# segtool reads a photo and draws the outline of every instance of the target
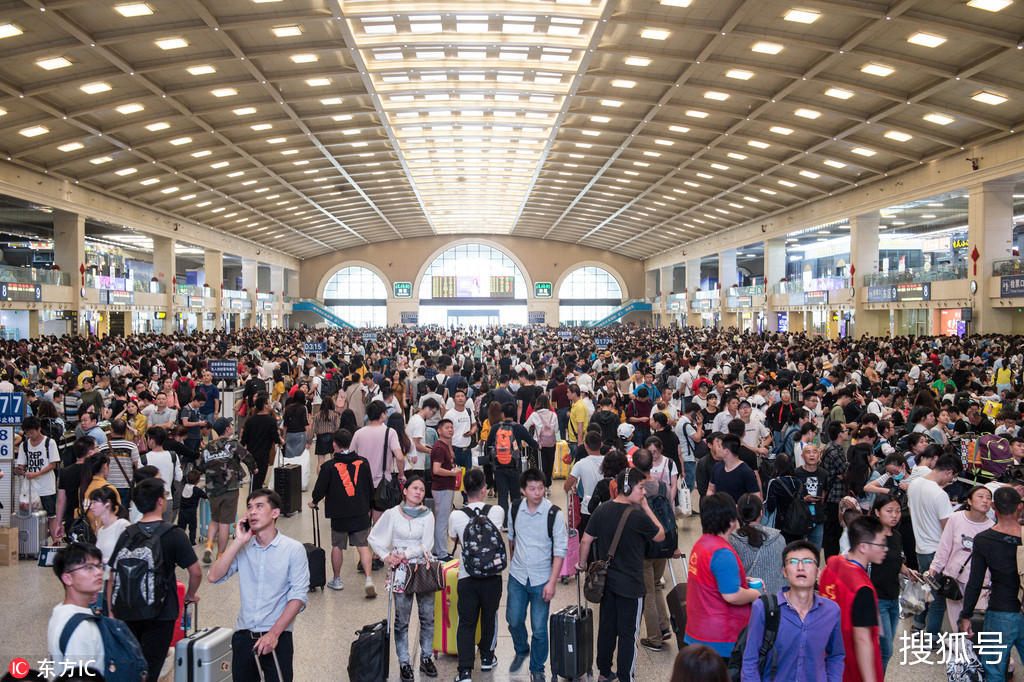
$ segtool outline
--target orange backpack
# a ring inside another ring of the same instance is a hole
[[[507,423],[501,423],[495,427],[494,461],[497,467],[518,467],[520,463],[520,456],[518,444],[515,439],[512,425]]]

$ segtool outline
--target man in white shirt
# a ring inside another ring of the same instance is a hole
[[[437,412],[439,405],[432,399],[427,399],[418,411],[411,416],[406,427],[406,432],[413,446],[413,451],[406,460],[406,471],[414,470],[421,474],[430,471],[426,465],[430,460],[430,453],[433,442],[428,442],[426,421],[432,417]],[[425,480],[426,486],[429,491],[429,475]],[[433,439],[436,441],[436,431]]]
[[[183,475],[181,464],[176,455],[166,450],[164,444],[168,436],[165,427],[157,426],[147,429],[147,439],[150,450],[147,454],[147,465],[156,466],[160,473],[160,477],[165,483],[165,495],[167,502],[163,515],[165,521],[174,522],[175,512],[172,503],[172,491],[175,482],[181,483]]]
[[[734,394],[728,394],[725,398],[725,409],[716,415],[712,427],[713,432],[726,433],[728,423],[734,419],[739,418],[739,397]]]
[[[588,511],[590,499],[598,482],[603,478],[601,467],[605,456],[601,454],[601,433],[597,431],[588,431],[585,437],[584,446],[584,455],[573,466],[564,486],[565,492],[572,492],[577,490],[577,482],[582,485],[581,511],[579,523],[577,528],[582,535],[590,518]]]
[[[452,422],[454,429],[452,444],[456,465],[467,469],[473,466],[472,455],[470,448],[471,440],[477,429],[473,413],[467,401],[466,389],[459,386],[454,392],[452,400],[452,407],[445,412],[445,418]]]
[[[739,413],[739,417],[744,423],[744,433],[742,441],[745,446],[759,454],[768,455],[772,439],[771,433],[762,422],[751,418],[752,412],[751,405],[746,401],[740,402]]]
[[[53,567],[55,573],[63,585],[65,594],[63,602],[53,607],[47,628],[47,652],[57,671],[65,670],[65,664],[75,664],[72,670],[83,673],[83,677],[92,675],[85,670],[90,670],[96,673],[106,673],[105,656],[102,638],[90,607],[103,587],[104,579],[102,552],[91,544],[74,543],[59,549],[54,558]],[[86,617],[69,628],[69,621],[77,616]],[[61,639],[66,639],[65,646],[61,646]],[[65,638],[65,629],[70,629]]]
[[[57,497],[56,480],[54,472],[60,460],[56,441],[42,435],[39,417],[29,416],[23,422],[23,438],[16,451],[15,473],[25,476],[32,493],[38,495],[42,509],[47,512],[50,536],[57,538],[60,521],[57,517]]]
[[[888,419],[894,411],[888,407],[891,400],[891,394],[883,388],[879,395],[870,402],[867,407],[867,413],[878,415],[880,419]]]

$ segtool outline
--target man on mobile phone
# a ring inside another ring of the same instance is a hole
[[[275,491],[263,487],[248,495],[246,516],[237,525],[234,540],[209,568],[208,577],[211,583],[221,583],[239,572],[240,608],[232,644],[232,679],[236,682],[246,682],[261,678],[258,668],[262,669],[267,682],[292,682],[294,649],[292,634],[295,617],[305,608],[309,584],[309,569],[305,551],[301,543],[280,533],[276,528],[276,521],[280,514],[281,498]],[[281,671],[281,679],[277,674],[278,664]]]

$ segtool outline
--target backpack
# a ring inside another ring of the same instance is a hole
[[[791,425],[784,432],[778,443],[775,444],[771,452],[775,455],[781,454],[785,454],[792,456],[794,442],[801,429]]]
[[[176,526],[168,522],[162,522],[151,534],[136,524],[129,526],[124,532],[115,549],[111,579],[113,583],[111,605],[113,615],[120,620],[128,621],[151,620],[160,615],[169,593],[166,566],[163,555],[161,537]]]
[[[193,396],[193,390],[188,381],[183,380],[179,380],[176,392],[179,404],[183,410],[191,401]]]
[[[824,445],[831,443],[831,439],[829,435],[830,426],[831,426],[832,421],[829,413],[823,416],[821,427],[819,430],[819,439],[821,444]]]
[[[652,559],[670,559],[678,548],[678,532],[673,508],[667,496],[667,488],[662,482],[659,486],[658,494],[648,498],[648,505],[665,531],[665,539],[659,542],[649,541],[645,549],[645,558]]]
[[[99,629],[104,651],[105,669],[96,671],[101,673],[108,682],[144,682],[148,673],[148,665],[137,640],[125,622],[116,619],[94,614],[76,613],[68,620],[61,633],[59,641],[59,651],[63,653],[79,624],[87,620],[94,621]]]
[[[471,518],[463,533],[462,543],[463,545],[462,560],[470,577],[483,578],[499,575],[504,571],[508,564],[506,548],[501,532],[488,516],[492,505],[485,505],[480,511],[467,506],[461,510]]]
[[[781,620],[781,611],[776,596],[772,594],[767,594],[760,597],[764,607],[765,619],[764,636],[758,655],[758,672],[763,678],[768,660],[768,653],[772,654],[770,678],[774,679],[778,666],[778,654],[775,650],[775,643]],[[741,682],[743,658],[747,643],[748,625],[741,630],[728,662],[728,671],[732,682]]]
[[[557,505],[551,505],[548,514],[547,523],[548,537],[551,542],[551,555],[553,563],[553,553],[554,549],[553,538],[554,525],[561,510]],[[509,525],[514,537],[514,529],[515,521],[519,511],[521,504],[515,504],[510,509],[511,522]],[[526,504],[525,499],[521,503]]]
[[[538,443],[540,447],[554,447],[556,443],[557,415],[552,412],[547,421],[541,420],[541,428],[537,438]]]
[[[815,524],[808,503],[802,498],[803,484],[797,490],[792,492],[792,498],[786,513],[779,518],[777,524],[778,529],[784,533],[796,536],[803,536],[813,530]]]
[[[519,445],[514,436],[514,431],[511,424],[504,422],[498,424],[495,428],[495,437],[492,455],[495,465],[502,468],[519,468],[521,460]]]

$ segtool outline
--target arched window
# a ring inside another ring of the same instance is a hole
[[[419,323],[446,326],[485,326],[491,324],[526,324],[527,283],[525,277],[512,259],[500,250],[487,245],[470,243],[452,247],[435,258],[425,270],[419,286],[420,311]]]
[[[558,291],[559,305],[559,323],[563,325],[589,325],[601,320],[620,304],[622,297],[621,288],[613,275],[604,269],[593,266],[585,266],[572,271],[562,282]]]
[[[387,288],[378,275],[365,267],[351,266],[342,269],[331,276],[325,287],[323,296],[325,305],[344,320],[358,327],[381,327],[386,326],[387,313],[386,308]]]

